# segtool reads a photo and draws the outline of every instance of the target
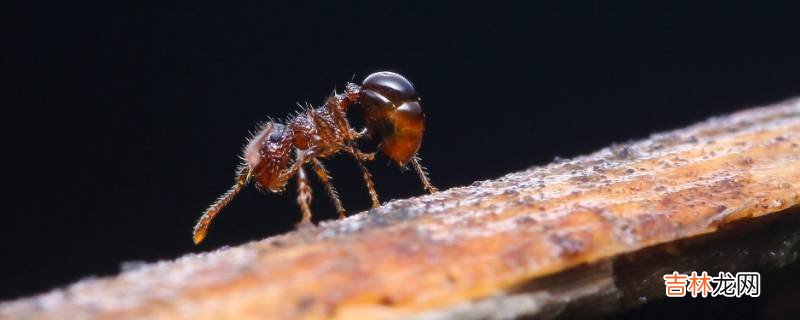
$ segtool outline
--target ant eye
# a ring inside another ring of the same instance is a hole
[[[375,92],[381,95],[393,103],[399,105],[407,101],[414,101],[418,100],[414,87],[406,78],[396,73],[383,71],[371,74],[364,81],[362,85],[362,90]]]
[[[275,128],[269,136],[269,141],[273,143],[277,143],[282,141],[284,135],[285,127],[281,126],[276,126]]]

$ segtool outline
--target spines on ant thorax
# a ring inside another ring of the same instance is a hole
[[[293,132],[294,136],[294,145],[300,150],[304,150],[313,149],[317,155],[323,157],[338,152],[341,148],[342,143],[347,139],[347,121],[337,121],[337,115],[332,113],[325,104],[321,107],[305,109],[287,123]]]

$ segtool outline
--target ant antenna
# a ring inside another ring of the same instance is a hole
[[[214,218],[224,207],[228,205],[249,181],[251,177],[251,170],[246,166],[242,166],[237,175],[237,183],[215,201],[203,214],[195,226],[193,232],[193,240],[196,245],[203,241],[207,234],[211,222]]]

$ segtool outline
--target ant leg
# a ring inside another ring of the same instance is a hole
[[[371,138],[371,133],[367,128],[363,128],[361,131],[356,131],[350,127],[349,132],[349,133],[353,140],[367,139]]]
[[[345,217],[345,210],[343,207],[336,190],[330,181],[332,178],[322,163],[322,162],[313,157],[311,161],[316,173],[319,178],[324,184],[331,199],[339,215],[339,218],[342,219]]]
[[[430,193],[434,193],[439,190],[431,184],[425,167],[420,164],[420,158],[416,155],[411,159],[411,163],[418,175],[425,189]]]
[[[306,173],[301,164],[297,170],[298,195],[297,200],[302,212],[302,221],[297,225],[302,225],[311,224],[311,212],[310,205],[312,198],[312,193]]]
[[[251,172],[247,166],[241,166],[238,170],[236,184],[214,202],[203,214],[195,226],[193,232],[193,240],[196,245],[203,241],[207,234],[209,226],[214,218],[224,207],[230,203],[233,199],[250,180]]]
[[[363,162],[364,158],[362,153],[351,146],[351,147],[346,150],[354,157],[362,173],[364,180],[369,192],[373,208],[380,206],[380,204],[376,190],[370,174]]]
[[[358,150],[354,150],[355,154],[356,152],[357,157],[363,161],[373,161],[377,152],[365,153],[362,152]]]

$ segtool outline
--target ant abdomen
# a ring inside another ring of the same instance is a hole
[[[412,84],[405,78],[398,74],[390,72],[378,72],[372,74],[365,79],[362,85],[360,102],[362,106],[365,118],[365,124],[372,133],[380,136],[380,150],[397,163],[402,166],[412,159],[420,148],[424,130],[424,115],[415,90]]]

